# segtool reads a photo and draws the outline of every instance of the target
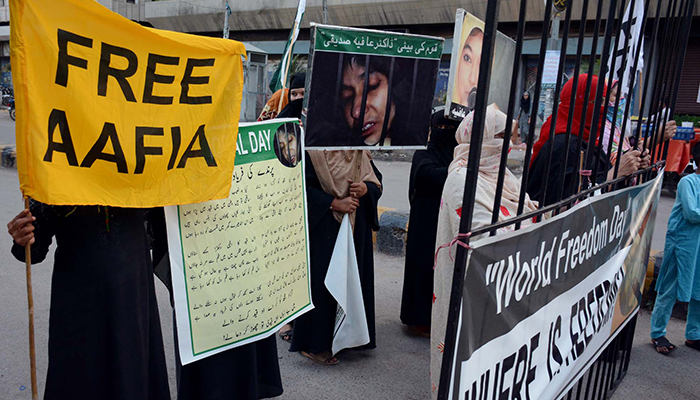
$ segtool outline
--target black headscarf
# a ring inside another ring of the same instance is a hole
[[[301,72],[303,73],[297,73],[295,74],[291,77],[288,95],[288,100],[291,101],[291,90],[295,89],[304,88],[305,88],[306,72]]]
[[[305,86],[306,73],[297,73],[292,76],[289,89],[288,96],[289,103],[283,108],[276,118],[301,118],[303,102],[303,99],[300,99],[292,101],[291,98],[291,91],[294,89],[304,88]]]
[[[458,126],[458,122],[448,119],[444,117],[444,111],[438,111],[431,116],[431,128],[430,139],[427,146],[427,150],[422,151],[418,151],[414,154],[409,181],[409,200],[412,205],[418,191],[421,190],[424,192],[419,196],[440,198],[443,186],[448,174],[448,168],[453,158],[454,148],[458,145],[455,136],[456,130]],[[417,173],[425,175],[427,173],[432,184],[429,189],[424,187],[421,189],[417,186]]]
[[[288,103],[277,116],[276,118],[296,118],[300,119],[301,117],[303,105],[303,99],[298,99]]]
[[[452,162],[453,158],[454,149],[457,145],[455,134],[459,123],[455,121],[445,118],[444,111],[437,111],[431,117],[431,128],[430,139],[428,145],[428,152],[432,153],[442,166],[447,167]]]
[[[531,113],[530,112],[531,102],[530,96],[528,92],[525,92],[521,98],[520,104],[520,108],[527,114]],[[527,96],[529,97],[525,98],[525,94],[529,95]]]

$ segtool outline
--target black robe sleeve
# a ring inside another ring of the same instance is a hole
[[[366,181],[365,183],[368,189],[367,194],[360,199],[361,206],[365,207],[367,218],[367,222],[373,231],[379,231],[378,211],[377,210],[378,201],[382,194],[382,190],[374,183]],[[373,162],[371,162],[375,174],[380,182],[382,182],[382,175]]]
[[[33,200],[30,200],[30,212],[36,219],[33,224],[35,228],[34,233],[35,241],[31,248],[31,258],[32,264],[41,263],[45,258],[49,250],[55,231],[55,212],[54,208]],[[14,257],[18,260],[24,262],[25,260],[25,247],[20,246],[13,241],[13,245],[11,251]]]
[[[448,167],[441,165],[439,161],[426,152],[416,152],[414,159],[414,169],[412,173],[414,180],[414,191],[424,193],[433,193],[437,192],[437,196],[440,197],[446,180],[448,175]]]
[[[146,221],[149,227],[148,232],[150,239],[150,243],[152,251],[152,258],[154,273],[157,278],[164,284],[170,293],[171,305],[174,305],[173,299],[172,282],[169,257],[167,237],[167,230],[163,207],[159,207],[148,210],[146,214]]]
[[[305,158],[305,170],[307,202],[309,230],[313,229],[327,213],[331,212],[330,208],[334,198],[333,196],[323,191],[322,187],[309,156],[306,153]]]
[[[527,192],[532,200],[541,202],[544,197],[544,206],[550,205],[557,202],[563,176],[564,189],[562,199],[565,199],[577,193],[578,189],[577,185],[580,180],[588,178],[582,177],[577,173],[581,157],[586,155],[577,155],[579,144],[579,137],[571,135],[567,161],[567,165],[563,165],[563,155],[566,148],[566,136],[557,134],[554,141],[550,140],[545,143],[538,156],[532,164],[529,172],[530,176],[527,188]],[[596,155],[593,161],[598,163],[597,175],[594,184],[605,183],[610,165],[606,155]],[[546,170],[548,159],[548,154],[553,144],[552,159],[549,171],[549,180],[547,184],[547,194],[543,196]],[[582,151],[585,152],[586,145],[585,141],[582,145]]]

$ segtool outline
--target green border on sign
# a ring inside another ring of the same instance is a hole
[[[414,35],[370,30],[349,29],[315,26],[314,50],[323,51],[373,55],[439,60],[441,59],[443,52],[444,39]]]
[[[193,357],[214,351],[244,341],[258,337],[278,328],[279,324],[269,329],[248,337],[199,352],[195,352],[194,347],[194,337],[192,327],[187,279],[186,266],[185,262],[181,219],[180,206],[177,206],[178,222],[178,229],[180,237],[180,247],[183,265],[183,276],[185,284],[185,292],[187,301],[187,305],[191,345]],[[304,230],[305,238],[307,277],[310,277],[309,239],[308,236],[308,219],[306,205],[305,158],[300,156],[300,161],[297,167],[301,168],[303,208],[305,228]],[[238,166],[255,162],[267,161],[276,158],[273,145],[271,148],[263,152],[253,153],[242,155],[237,155],[234,166]],[[288,120],[278,120],[278,121],[267,123],[257,123],[242,125],[239,128],[239,139],[241,133],[256,132],[264,128],[269,126],[271,130],[270,142],[274,139],[274,133],[278,127],[286,123],[290,122],[298,124],[298,120],[294,121]],[[295,316],[311,304],[310,278],[307,278],[307,294],[310,301],[299,308],[298,311],[286,317],[283,321]]]

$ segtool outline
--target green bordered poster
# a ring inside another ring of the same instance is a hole
[[[307,149],[343,150],[379,147],[386,149],[423,149],[427,144],[432,105],[440,62],[443,52],[444,38],[374,30],[312,24],[310,57],[306,83],[306,96],[305,145]]]
[[[308,233],[305,203],[304,159],[301,147],[301,130],[297,119],[279,119],[266,122],[240,125],[231,190],[228,198],[196,204],[166,207],[166,216],[180,358],[184,365],[223,351],[257,341],[273,335],[282,325],[311,309]]]

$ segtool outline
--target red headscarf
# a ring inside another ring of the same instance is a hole
[[[571,134],[581,137],[584,141],[588,142],[592,123],[594,104],[598,82],[598,76],[591,76],[591,86],[589,96],[587,102],[589,103],[587,108],[585,125],[582,132],[579,132],[584,105],[586,101],[584,98],[588,79],[588,74],[580,74],[577,85],[573,119]],[[554,131],[555,135],[566,133],[569,114],[571,106],[571,97],[573,85],[573,79],[571,79],[563,86],[560,96],[560,103],[557,110],[557,119]],[[550,134],[552,117],[551,115],[541,127],[539,140],[534,144],[531,166],[539,152],[549,138]],[[603,117],[605,111],[603,106],[601,106],[601,117]],[[602,96],[606,96],[606,87],[604,87]]]

